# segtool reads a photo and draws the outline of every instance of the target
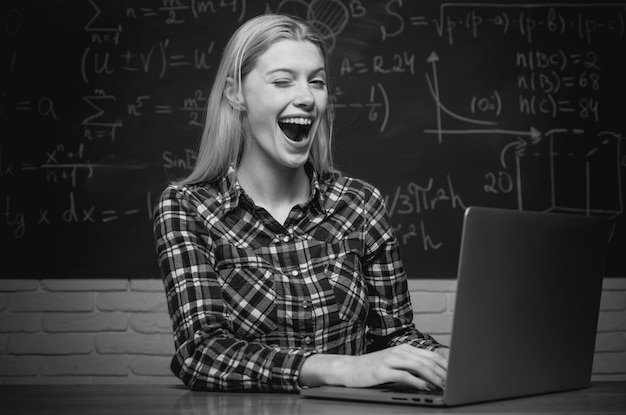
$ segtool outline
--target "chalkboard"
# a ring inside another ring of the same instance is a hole
[[[3,278],[159,278],[151,228],[154,202],[169,179],[184,176],[194,163],[206,99],[223,46],[235,28],[250,17],[267,12],[289,13],[308,18],[322,30],[332,50],[333,103],[337,114],[335,150],[338,167],[346,174],[368,180],[383,191],[410,278],[455,278],[464,206],[476,205],[605,216],[612,221],[607,277],[626,277],[626,220],[624,212],[625,61],[626,3],[569,2],[565,3],[462,2],[345,0],[272,1],[220,0],[56,0],[4,0],[1,5],[0,198]]]

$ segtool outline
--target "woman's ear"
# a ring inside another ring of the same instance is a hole
[[[240,111],[245,111],[245,107],[242,94],[240,88],[238,88],[235,81],[231,76],[226,79],[226,84],[224,92],[224,96],[233,109]]]

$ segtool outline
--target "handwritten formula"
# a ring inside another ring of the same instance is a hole
[[[238,25],[254,15],[273,11],[305,17],[318,27],[331,49],[330,85],[331,103],[337,117],[335,151],[338,167],[346,174],[373,182],[383,193],[409,277],[450,278],[455,277],[463,210],[471,204],[609,217],[613,226],[607,271],[610,276],[626,276],[626,264],[618,253],[626,249],[626,220],[624,216],[624,171],[626,167],[624,114],[626,29],[626,2],[514,3],[458,3],[356,0],[290,0],[258,2],[243,0],[175,0],[108,2],[100,0],[47,2],[9,0],[0,11],[2,43],[2,84],[0,96],[0,231],[10,259],[2,277],[158,277],[151,229],[154,203],[166,183],[189,172],[195,162],[210,86],[225,43]]]

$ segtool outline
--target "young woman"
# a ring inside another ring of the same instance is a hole
[[[166,188],[157,206],[154,229],[174,335],[176,351],[170,368],[191,389],[222,390],[296,391],[303,387],[327,384],[365,387],[394,381],[421,389],[443,388],[446,376],[447,349],[414,327],[407,283],[397,244],[379,191],[368,183],[339,175],[332,166],[331,145],[333,114],[328,97],[327,49],[320,35],[308,23],[288,16],[264,15],[251,19],[237,30],[225,48],[208,103],[207,117],[196,165],[187,178]]]

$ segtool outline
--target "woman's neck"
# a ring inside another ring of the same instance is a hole
[[[310,189],[310,180],[303,166],[295,169],[285,168],[279,168],[271,169],[266,166],[262,168],[255,168],[254,164],[248,163],[241,163],[237,169],[237,179],[240,185],[252,199],[256,205],[265,208],[279,223],[283,224],[293,207],[308,200]]]

